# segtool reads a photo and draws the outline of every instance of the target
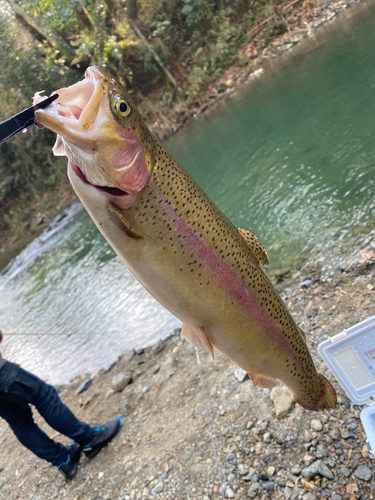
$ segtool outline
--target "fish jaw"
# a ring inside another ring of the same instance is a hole
[[[150,147],[145,147],[144,141],[149,146],[152,140],[145,141],[141,130],[142,122],[136,109],[129,120],[120,120],[114,113],[113,100],[123,94],[129,103],[131,99],[119,82],[103,69],[96,67],[91,67],[86,70],[85,79],[69,87],[57,90],[59,97],[52,105],[35,113],[37,126],[46,127],[57,133],[57,138],[53,151],[56,156],[67,156],[72,165],[72,172],[106,194],[117,191],[123,193],[113,202],[121,209],[127,209],[137,203],[148,181],[155,162]],[[37,93],[34,97],[34,104],[44,99]],[[80,198],[79,190],[75,189]]]

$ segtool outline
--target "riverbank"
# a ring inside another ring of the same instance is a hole
[[[375,308],[375,252],[367,250],[345,269],[336,269],[324,276],[317,270],[308,277],[297,271],[274,279],[276,287],[300,326],[306,333],[317,368],[332,382],[338,394],[337,408],[330,412],[307,412],[284,395],[283,399],[285,416],[275,416],[279,409],[271,399],[271,391],[256,389],[248,379],[241,383],[235,374],[236,366],[217,351],[214,362],[203,348],[199,349],[202,371],[200,379],[194,348],[181,338],[179,330],[156,345],[138,352],[128,351],[108,370],[89,374],[93,381],[89,389],[78,395],[74,394],[87,376],[79,378],[60,388],[63,401],[82,419],[92,424],[101,424],[120,414],[123,421],[122,432],[92,462],[82,456],[77,476],[71,482],[65,481],[57,470],[22,448],[4,422],[0,420],[0,499],[51,499],[118,500],[175,499],[220,500],[218,476],[210,429],[212,425],[226,498],[266,500],[374,499],[375,461],[370,455],[359,416],[361,407],[352,404],[317,353],[319,342],[373,315]],[[112,378],[126,373],[131,382],[119,392],[113,391]],[[37,423],[53,438],[68,443],[67,439],[54,433],[38,415]],[[207,419],[205,396],[210,407],[211,425]]]
[[[187,78],[179,83],[181,92],[177,92],[174,98],[168,102],[163,98],[164,87],[158,86],[146,97],[135,98],[151,130],[160,140],[164,140],[210,108],[218,101],[229,96],[238,88],[247,84],[267,70],[280,55],[288,53],[304,39],[317,32],[318,28],[332,21],[342,12],[355,4],[360,8],[367,3],[354,1],[292,0],[284,5],[276,7],[273,13],[263,19],[258,19],[256,27],[246,35],[248,41],[240,50],[235,64],[226,69],[220,77],[214,77],[193,92],[189,92]],[[10,228],[0,231],[0,271],[35,237],[48,228],[53,219],[75,199],[67,180],[65,191],[62,186],[43,195],[43,199],[35,203],[16,201],[11,211],[14,216]],[[269,25],[280,14],[288,29],[280,35],[269,34]],[[46,208],[40,209],[39,202]],[[188,75],[190,70],[188,66],[186,70]],[[186,93],[190,94],[188,98],[184,97]]]

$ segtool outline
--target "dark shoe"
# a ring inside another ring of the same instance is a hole
[[[82,448],[86,456],[91,459],[97,455],[103,447],[104,447],[116,436],[120,429],[122,424],[119,416],[117,418],[102,426],[95,429],[95,433],[93,438],[91,442],[87,445]]]
[[[77,472],[79,459],[81,454],[81,447],[76,443],[72,443],[74,444],[69,445],[69,452],[67,461],[59,466],[57,467],[63,475],[64,475],[66,479],[71,479],[75,476]]]

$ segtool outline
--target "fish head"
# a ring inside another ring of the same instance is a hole
[[[99,199],[111,201],[121,209],[127,209],[136,205],[146,186],[155,164],[156,141],[146,126],[124,86],[105,69],[93,66],[87,69],[83,80],[71,86],[57,90],[58,99],[44,109],[40,109],[35,112],[35,121],[38,127],[47,127],[57,134],[57,139],[53,149],[55,155],[60,156],[66,155],[68,159],[68,176],[78,196],[86,206],[92,198],[96,203]],[[44,99],[38,92],[34,97],[34,104]]]

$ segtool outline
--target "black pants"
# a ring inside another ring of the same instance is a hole
[[[5,419],[20,442],[37,456],[50,462],[57,467],[68,460],[68,448],[60,443],[55,442],[40,429],[34,421],[30,404],[34,405],[40,414],[51,427],[62,434],[72,439],[82,446],[87,445],[91,440],[94,434],[94,429],[87,424],[79,421],[66,405],[62,403],[55,389],[34,375],[20,368],[14,381],[8,386],[3,378],[0,387],[0,417]],[[2,370],[9,368],[12,363],[7,362]],[[2,391],[3,387],[6,392]]]

